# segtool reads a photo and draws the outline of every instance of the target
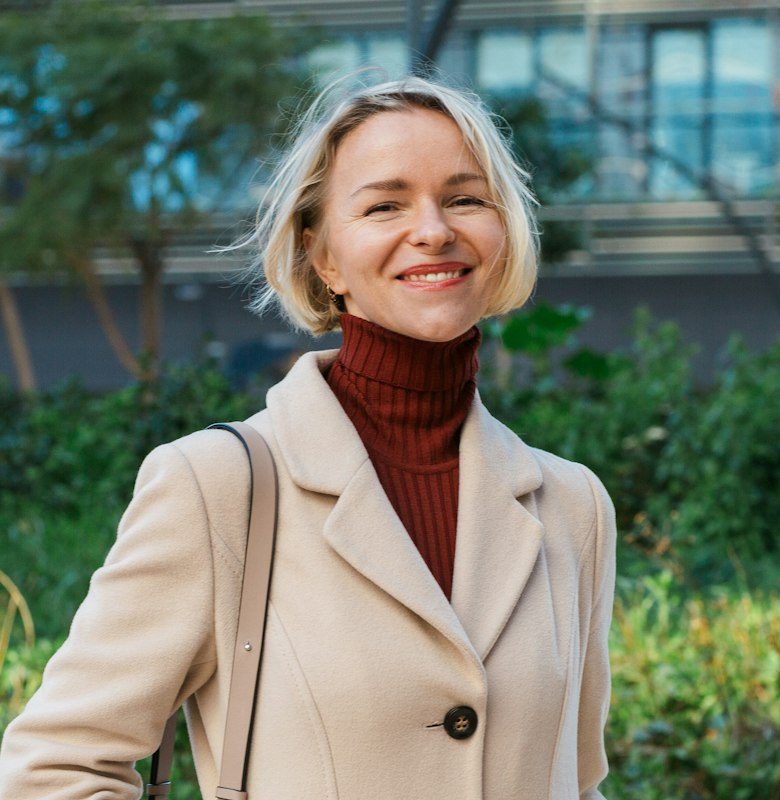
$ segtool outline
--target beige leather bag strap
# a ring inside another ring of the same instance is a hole
[[[216,794],[217,800],[247,800],[246,773],[258,684],[276,531],[278,484],[274,462],[267,443],[255,429],[243,422],[213,424],[208,428],[228,430],[242,441],[250,462],[250,502],[247,538],[236,641],[234,651],[219,783]],[[161,746],[152,759],[152,769],[147,791],[150,797],[167,795],[170,790],[170,778],[176,715],[172,715],[166,725]]]

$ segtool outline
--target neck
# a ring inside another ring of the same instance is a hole
[[[458,456],[459,433],[474,396],[479,361],[476,352],[482,337],[477,326],[447,342],[422,341],[386,329],[378,324],[347,314],[341,314],[343,343],[336,360],[327,373],[327,379],[372,456],[421,466],[450,463]]]
[[[477,351],[482,335],[476,326],[450,341],[436,342],[416,339],[387,329],[373,322],[345,313],[340,316],[343,339],[338,360],[351,371],[371,379],[414,391],[440,391],[456,389],[475,379],[479,366]]]

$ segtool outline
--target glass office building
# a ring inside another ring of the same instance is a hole
[[[593,166],[586,176],[558,192],[541,215],[581,223],[584,246],[563,264],[552,266],[560,271],[615,273],[711,271],[755,271],[755,263],[733,217],[743,223],[772,260],[779,260],[780,180],[780,7],[776,3],[672,2],[520,2],[464,2],[458,7],[437,63],[443,70],[479,90],[506,97],[533,97],[545,102],[551,122],[551,135],[559,145],[584,150]],[[371,7],[377,16],[378,4],[363,3],[349,25],[333,26],[329,42],[311,55],[311,63],[323,74],[375,63],[392,75],[400,74],[408,67],[402,4],[396,4],[371,24]],[[318,18],[326,19],[325,3],[318,3]],[[730,203],[731,221],[726,216],[724,203]],[[435,3],[425,5],[429,16]]]
[[[719,15],[701,2],[701,19],[659,21],[652,16],[593,17],[585,13],[564,23],[548,16],[537,19],[518,15],[516,23],[453,31],[445,44],[440,66],[485,91],[513,96],[532,96],[545,101],[554,122],[553,135],[561,144],[583,148],[597,159],[593,185],[574,188],[571,197],[586,196],[591,200],[694,199],[708,196],[690,175],[682,174],[670,161],[649,151],[657,150],[683,162],[701,177],[711,174],[723,190],[736,197],[771,198],[776,190],[780,104],[780,17],[768,9],[751,14],[744,3],[740,14]],[[314,53],[310,61],[324,73],[369,64],[381,65],[392,75],[403,73],[408,63],[404,32],[357,31],[343,33]],[[524,3],[506,3],[507,9],[523,7]]]
[[[776,0],[741,0],[739,4],[711,0],[461,0],[452,13],[436,63],[440,70],[466,85],[501,98],[535,98],[545,103],[555,144],[583,152],[591,167],[581,178],[546,195],[540,218],[563,221],[579,230],[578,245],[560,263],[544,264],[547,274],[648,274],[755,273],[757,248],[772,264],[780,261],[780,5]],[[321,78],[369,65],[381,66],[392,77],[408,71],[407,0],[157,0],[173,16],[189,17],[261,10],[278,26],[314,23],[323,29],[326,42],[304,58]],[[194,249],[212,233],[204,230],[202,237],[188,233],[182,243],[182,267],[199,263],[198,271],[207,273],[214,265]],[[217,227],[253,202],[243,181],[224,201],[224,219],[214,219]],[[421,2],[422,29],[432,19],[442,0]],[[183,160],[183,180],[197,180],[197,165]],[[526,159],[533,165],[534,153],[523,148]]]

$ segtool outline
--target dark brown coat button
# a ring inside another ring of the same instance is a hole
[[[478,720],[476,712],[470,707],[466,706],[458,706],[449,710],[446,715],[443,724],[445,729],[450,736],[456,739],[464,739],[469,737],[476,731]]]

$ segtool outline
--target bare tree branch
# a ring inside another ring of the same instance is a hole
[[[32,392],[36,390],[36,384],[31,357],[27,344],[23,326],[16,302],[11,289],[5,281],[0,281],[0,312],[8,340],[9,346],[17,377],[18,387],[22,392]]]
[[[121,363],[136,379],[141,380],[145,378],[144,371],[139,360],[134,354],[117,324],[106,295],[104,287],[97,274],[94,263],[91,259],[72,252],[68,257],[69,264],[80,276],[83,281],[87,295],[96,313],[100,324],[112,349]]]

